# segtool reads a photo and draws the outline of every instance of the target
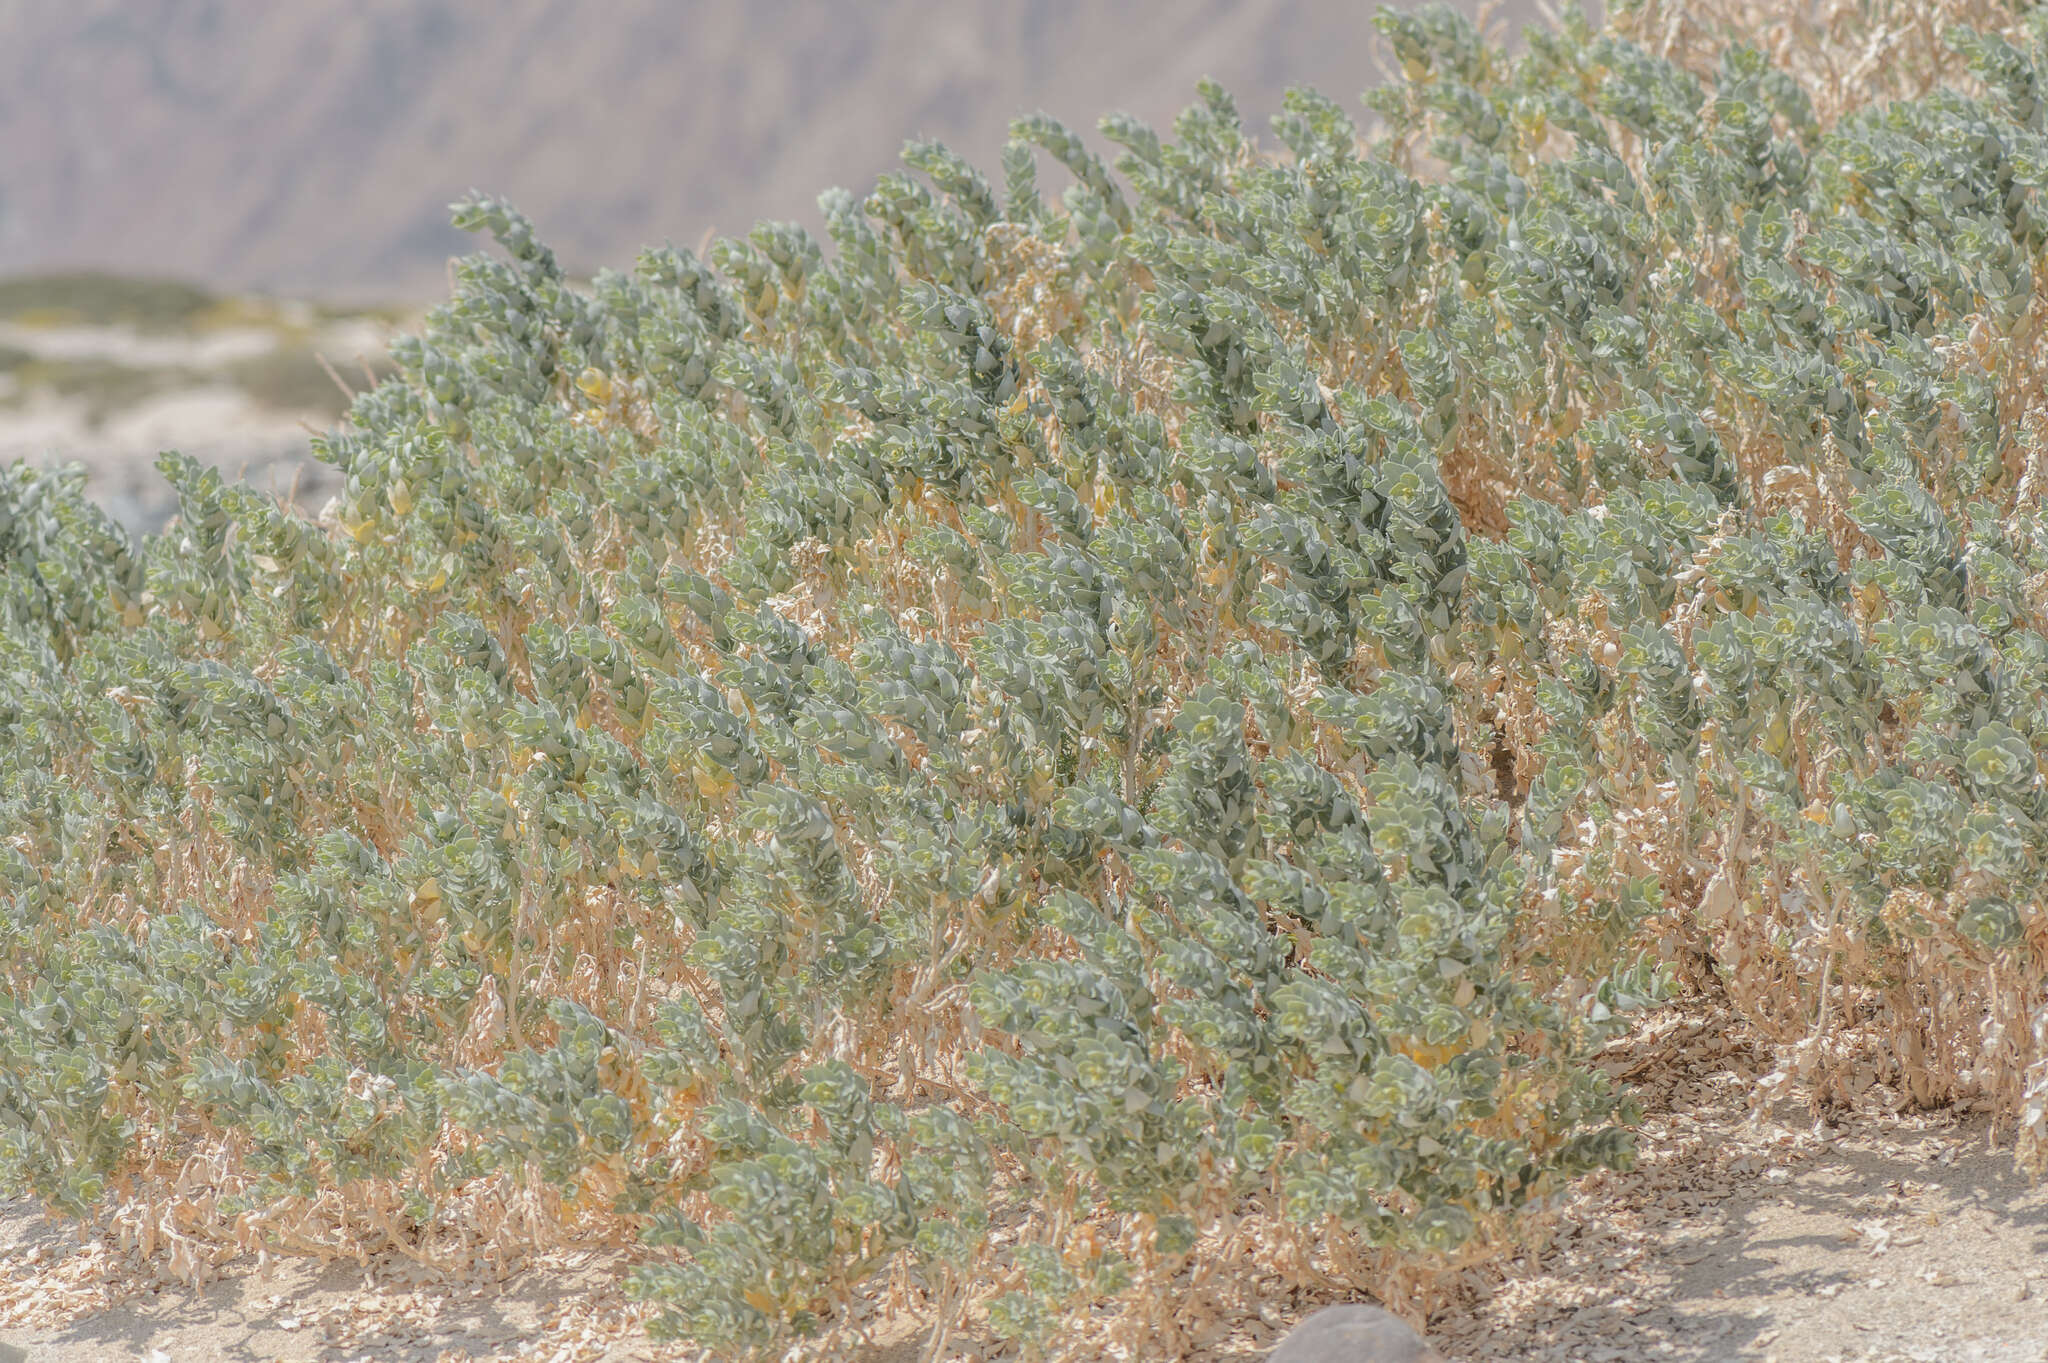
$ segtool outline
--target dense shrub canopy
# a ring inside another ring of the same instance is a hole
[[[868,196],[823,195],[830,247],[783,223],[572,285],[525,218],[477,197],[455,219],[496,239],[319,451],[347,486],[314,520],[166,454],[183,513],[169,533],[130,546],[66,476],[7,470],[0,491],[0,1178],[75,1213],[212,1158],[210,1217],[245,1243],[304,1247],[318,1217],[422,1253],[487,1229],[644,1237],[662,1326],[723,1351],[826,1328],[887,1281],[947,1327],[977,1308],[999,1334],[1040,1342],[1072,1311],[1242,1252],[1247,1215],[1319,1272],[1383,1291],[1487,1251],[1573,1173],[1627,1160],[1626,1114],[1590,1057],[1626,1012],[1689,982],[1724,992],[1784,1048],[1782,1078],[1841,1085],[1841,1028],[1874,1019],[1898,1045],[1887,1080],[1921,1103],[1985,1095],[2034,1142],[2043,1135],[2048,573],[2039,345],[2047,167],[2037,42],[1953,29],[1948,83],[1823,122],[1798,76],[1737,45],[1704,70],[1574,23],[1509,61],[1444,9],[1381,18],[1406,79],[1371,96],[1385,126],[1368,144],[1336,102],[1296,91],[1263,153],[1211,87],[1165,137],[1123,116],[1102,121],[1116,162],[1043,115],[1018,120],[997,184],[938,144],[914,144]]]

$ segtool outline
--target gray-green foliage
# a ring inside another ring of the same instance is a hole
[[[1409,78],[1373,96],[1391,131],[1369,146],[1331,100],[1297,91],[1273,126],[1289,157],[1260,156],[1226,94],[1208,85],[1167,136],[1115,115],[1115,166],[1046,116],[1018,120],[996,184],[941,145],[918,143],[868,197],[822,196],[831,249],[786,223],[572,284],[523,216],[478,197],[455,220],[496,240],[320,451],[346,483],[315,523],[167,455],[184,514],[168,533],[131,548],[63,481],[12,469],[0,485],[0,1178],[83,1212],[163,1134],[233,1139],[255,1203],[324,1188],[396,1187],[428,1240],[483,1179],[535,1180],[673,1253],[636,1279],[670,1330],[726,1350],[818,1328],[894,1266],[945,1310],[993,1280],[992,1323],[1026,1340],[1192,1251],[1216,1213],[1255,1202],[1305,1236],[1423,1266],[1483,1247],[1572,1174],[1630,1156],[1594,1047],[1668,983],[1635,932],[1721,883],[1693,920],[1752,991],[1756,1017],[1791,1033],[1812,1017],[1815,960],[1851,946],[1905,1023],[1932,971],[2039,980],[2044,638],[2037,459],[1995,360],[2021,357],[2044,234],[2036,48],[1959,34],[1987,88],[1869,109],[1822,130],[1796,80],[1736,48],[1709,81],[1574,22],[1511,63],[1441,9],[1381,19]],[[2032,1056],[2019,1025],[1981,1082],[2016,1099]],[[1449,171],[1426,181],[1400,168],[1419,139]],[[1051,208],[1042,154],[1071,180]]]

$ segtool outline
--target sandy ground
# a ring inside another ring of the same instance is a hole
[[[308,436],[330,423],[320,414],[275,410],[228,381],[184,381],[172,391],[149,394],[110,412],[96,411],[86,400],[45,390],[19,390],[12,375],[0,374],[0,465],[23,459],[37,466],[79,461],[89,469],[88,492],[131,531],[157,530],[175,510],[175,499],[152,465],[158,452],[178,449],[256,487],[315,510],[340,486],[334,470],[310,457]],[[201,375],[265,355],[280,345],[279,332],[261,327],[231,327],[200,333],[151,334],[120,326],[32,326],[0,322],[0,347],[52,362],[113,364],[133,371]],[[317,349],[360,386],[357,357],[382,357],[389,327],[365,318],[328,324],[312,340]]]
[[[128,325],[35,325],[0,320],[0,347],[21,350],[43,359],[71,361],[97,360],[139,369],[164,368],[210,369],[263,355],[277,347],[280,335],[275,328],[262,326],[224,326],[203,331],[145,332]],[[392,329],[388,324],[366,318],[339,319],[318,328],[317,345],[337,365],[345,368],[359,355],[382,356]],[[284,304],[288,321],[309,322],[307,313],[290,313]]]
[[[1748,1097],[1766,1065],[1714,1013],[1666,1013],[1618,1052],[1617,1065],[1634,1074],[1648,1112],[1635,1171],[1591,1176],[1574,1189],[1547,1247],[1472,1276],[1464,1299],[1431,1321],[1430,1337],[1453,1363],[1633,1363],[1634,1359],[1695,1363],[2040,1363],[2048,1358],[2048,1189],[2030,1188],[1976,1113],[1895,1115],[1873,1110],[1818,1127],[1797,1107],[1751,1120]],[[149,1363],[450,1363],[478,1359],[645,1363],[687,1356],[647,1342],[619,1285],[626,1258],[613,1250],[552,1253],[497,1280],[452,1281],[404,1260],[324,1265],[298,1260],[238,1261],[202,1291],[174,1286],[103,1239],[84,1242],[22,1203],[0,1207],[0,1342],[26,1347],[30,1363],[145,1360]],[[1330,1299],[1274,1286],[1264,1305],[1204,1354],[1210,1360],[1255,1360],[1295,1321]],[[872,1355],[872,1363],[908,1363],[914,1351],[903,1345]]]
[[[1818,1126],[1803,1105],[1786,1104],[1758,1122],[1749,1119],[1750,1092],[1770,1066],[1710,1013],[1667,1015],[1632,1041],[1627,1060],[1648,1112],[1633,1173],[1592,1175],[1575,1189],[1552,1246],[1490,1275],[1476,1301],[1434,1324],[1440,1346],[1454,1359],[1576,1362],[1757,1360],[1784,1363],[2036,1363],[2048,1358],[2048,1189],[2034,1188],[2015,1169],[2009,1148],[1992,1148],[1987,1120],[1974,1112],[1898,1115],[1869,1110]]]
[[[308,427],[298,418],[266,411],[236,389],[222,385],[193,389],[149,399],[111,418],[94,423],[84,403],[42,395],[0,415],[0,465],[19,459],[41,466],[79,461],[88,469],[87,492],[127,528],[138,533],[160,528],[176,509],[175,495],[153,466],[156,455],[165,450],[180,450],[266,492],[295,499],[313,511],[341,485],[332,468],[310,457]]]

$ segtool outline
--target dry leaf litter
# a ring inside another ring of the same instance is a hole
[[[2044,1363],[2048,1348],[2048,1189],[2029,1189],[1982,1116],[1972,1111],[1901,1112],[1874,1042],[1846,1033],[1830,1093],[1855,1095],[1816,1114],[1804,1085],[1772,1084],[1767,1053],[1720,1009],[1699,1005],[1660,1014],[1610,1049],[1607,1066],[1637,1089],[1645,1108],[1636,1169],[1582,1179],[1547,1224],[1548,1239],[1491,1268],[1467,1270],[1429,1324],[1430,1340],[1455,1363],[1756,1360],[1760,1363]],[[435,1363],[512,1360],[582,1363],[692,1359],[690,1350],[647,1341],[644,1311],[621,1291],[634,1254],[614,1247],[553,1250],[459,1274],[393,1256],[329,1263],[207,1250],[213,1281],[182,1286],[168,1241],[146,1256],[134,1235],[106,1227],[85,1239],[22,1203],[0,1212],[0,1343],[26,1346],[31,1363],[86,1363],[95,1360]],[[1224,1282],[1180,1283],[1166,1331],[1192,1363],[1246,1363],[1261,1358],[1296,1321],[1334,1300],[1269,1255],[1265,1266]],[[844,1352],[861,1363],[896,1363],[914,1357],[922,1335],[907,1322],[877,1321]],[[959,1363],[1003,1356],[969,1325],[953,1347]],[[1100,1356],[1133,1356],[1106,1325]]]

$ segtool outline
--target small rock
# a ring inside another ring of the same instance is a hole
[[[1298,1324],[1272,1352],[1267,1363],[1444,1363],[1442,1358],[1411,1327],[1381,1308],[1363,1305],[1344,1305],[1325,1308]]]
[[[0,1342],[0,1363],[26,1363],[27,1357],[26,1351],[19,1346]]]

